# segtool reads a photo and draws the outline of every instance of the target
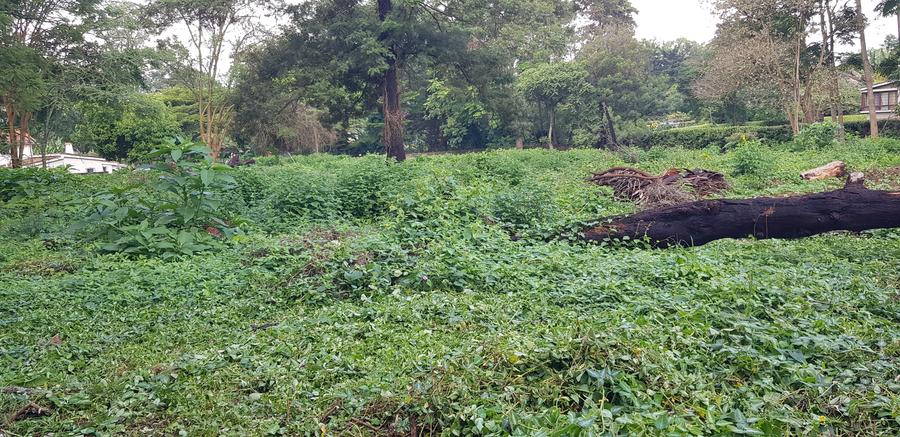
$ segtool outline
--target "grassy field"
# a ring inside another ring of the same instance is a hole
[[[706,435],[900,435],[900,231],[826,235],[797,241],[721,241],[699,248],[652,250],[639,247],[598,247],[548,238],[575,224],[634,210],[632,205],[613,201],[608,191],[583,182],[590,172],[627,163],[656,173],[671,167],[700,167],[729,173],[742,168],[727,196],[781,195],[839,188],[840,181],[802,182],[798,172],[839,158],[869,175],[870,188],[900,188],[900,141],[866,141],[805,151],[759,148],[720,154],[717,150],[511,151],[417,158],[401,165],[386,165],[380,157],[348,158],[317,155],[231,171],[236,183],[220,210],[243,231],[218,249],[168,259],[117,253],[73,230],[99,193],[133,185],[139,192],[154,176],[143,171],[90,178],[58,176],[19,180],[0,174],[0,292],[0,435],[412,435]]]

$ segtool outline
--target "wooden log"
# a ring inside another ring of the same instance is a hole
[[[654,247],[687,246],[700,246],[719,239],[754,237],[758,239],[796,239],[838,230],[855,231],[900,227],[900,192],[867,190],[860,181],[837,191],[782,198],[773,197],[746,199],[703,200],[611,219],[584,230],[580,236],[581,240],[596,242],[626,238],[641,240],[646,237]]]
[[[820,180],[843,177],[846,173],[846,164],[841,161],[835,161],[820,167],[809,170],[805,172],[801,173],[801,177],[806,180]]]

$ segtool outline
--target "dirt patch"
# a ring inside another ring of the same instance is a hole
[[[419,418],[415,413],[410,412],[405,408],[399,408],[392,402],[374,402],[365,407],[359,415],[350,419],[349,424],[350,429],[356,428],[370,435],[384,437],[416,437],[420,435]],[[425,435],[433,435],[440,430],[433,428],[427,429]]]
[[[128,430],[132,430],[134,435],[151,436],[156,436],[173,435],[168,429],[172,423],[167,419],[152,416],[145,416],[134,419],[136,420],[128,426]],[[131,435],[132,432],[125,433]]]
[[[292,286],[299,278],[306,277],[320,276],[326,273],[326,263],[332,259],[342,241],[355,235],[351,232],[342,232],[331,229],[317,228],[300,237],[291,237],[282,239],[279,244],[288,247],[289,255],[310,255],[311,259],[304,265],[281,282],[281,286]],[[357,266],[363,266],[369,264],[375,256],[367,252],[359,255],[353,263]]]
[[[892,189],[900,189],[900,166],[884,169],[871,169],[864,172],[866,181],[875,184],[883,184],[888,186]]]
[[[74,273],[77,269],[74,265],[68,262],[60,260],[25,260],[13,264],[10,269],[22,275],[29,276],[38,276],[49,277],[57,275]]]
[[[30,402],[12,414],[6,423],[10,423],[32,419],[47,416],[51,414],[51,409],[43,407],[33,402]]]

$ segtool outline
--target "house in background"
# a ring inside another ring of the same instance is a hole
[[[900,88],[898,88],[900,81],[888,81],[876,84],[873,87],[874,100],[877,117],[880,120],[898,118],[896,112],[898,101],[898,96],[900,96]],[[864,87],[860,89],[861,99],[861,108],[860,112],[863,114],[869,114],[868,99],[868,95],[867,88]]]
[[[99,157],[81,154],[77,153],[71,143],[65,143],[64,153],[47,154],[46,157],[33,153],[37,142],[29,135],[26,139],[22,162],[22,167],[42,167],[45,159],[47,168],[59,168],[68,167],[69,172],[75,174],[111,173],[116,170],[126,168],[127,165],[113,161],[109,161]],[[0,155],[0,167],[11,167],[11,157],[7,155]]]

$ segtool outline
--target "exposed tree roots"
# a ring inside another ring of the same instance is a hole
[[[631,201],[648,208],[669,206],[700,199],[726,190],[730,187],[723,174],[706,170],[672,169],[657,177],[638,169],[623,167],[616,167],[593,175],[587,180],[599,185],[613,187],[614,195],[617,199]]]

